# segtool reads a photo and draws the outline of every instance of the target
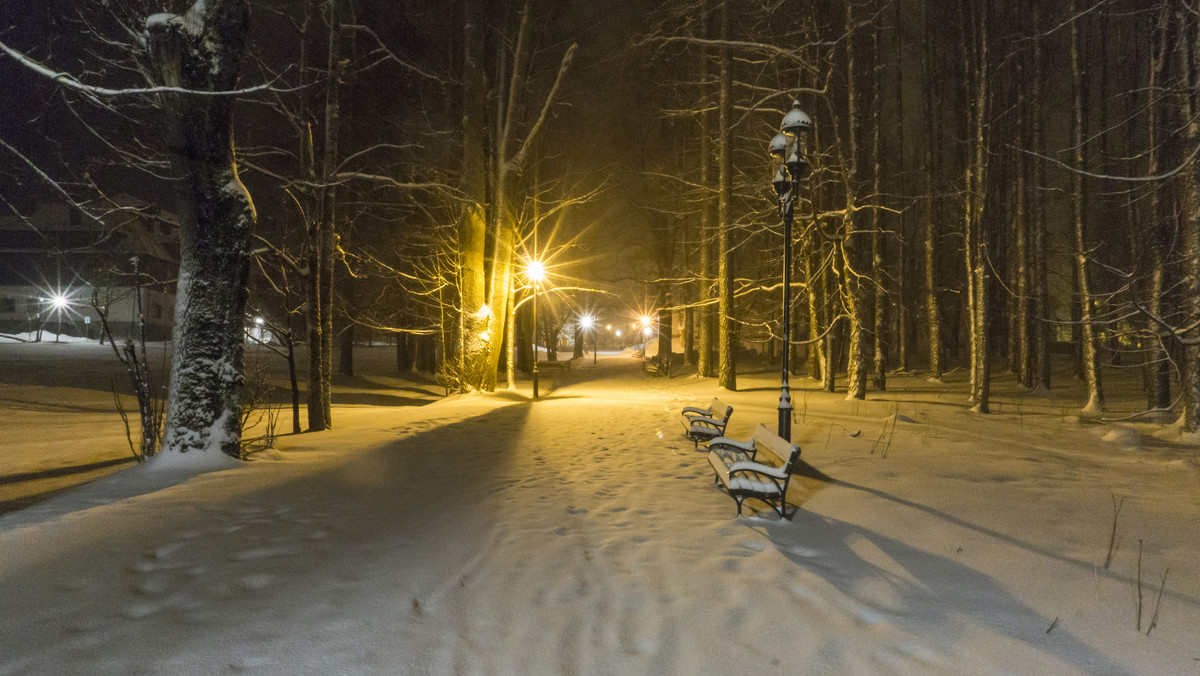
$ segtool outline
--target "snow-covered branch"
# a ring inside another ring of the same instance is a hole
[[[236,90],[214,91],[200,90],[171,86],[137,87],[116,89],[85,84],[69,73],[54,70],[0,41],[0,50],[7,54],[17,62],[34,72],[73,90],[92,97],[118,97],[168,93],[174,93],[208,97],[235,96],[248,94],[270,89],[274,91],[295,91],[295,88],[280,90],[273,88],[271,82]]]

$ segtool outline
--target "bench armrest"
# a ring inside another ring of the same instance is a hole
[[[708,417],[702,416],[696,416],[688,418],[691,424],[702,424],[711,426],[720,429],[724,429],[724,423],[725,422]]]
[[[710,449],[723,448],[729,448],[745,452],[752,457],[756,454],[756,447],[753,439],[746,441],[740,441],[722,436],[716,438],[711,441],[709,447]]]
[[[703,416],[711,416],[712,412],[710,408],[703,408],[691,406],[683,408],[682,413],[685,415],[690,414],[688,413],[697,414]]]
[[[742,471],[748,471],[757,473],[781,480],[787,479],[787,475],[782,468],[774,467],[751,461],[740,461],[732,464],[729,468],[730,475]]]

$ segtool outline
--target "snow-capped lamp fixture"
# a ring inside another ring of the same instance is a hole
[[[528,262],[525,270],[527,279],[532,283],[533,290],[532,301],[532,318],[533,336],[532,369],[531,369],[533,400],[539,400],[539,376],[537,342],[537,305],[539,285],[545,278],[545,267],[542,261],[532,257]],[[536,249],[536,235],[535,237],[535,251]]]
[[[768,149],[774,171],[772,185],[777,198],[778,212],[783,221],[784,231],[782,301],[782,341],[781,390],[778,408],[778,435],[790,443],[792,408],[789,383],[790,327],[791,246],[794,209],[800,182],[811,174],[811,166],[807,158],[806,136],[814,128],[811,118],[800,109],[799,101],[793,101],[792,109],[785,114],[780,126],[780,132],[771,139]]]

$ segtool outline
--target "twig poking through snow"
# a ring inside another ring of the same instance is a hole
[[[1127,496],[1122,496],[1119,502],[1115,493],[1110,492],[1113,503],[1114,512],[1109,546],[1104,565],[1105,570],[1109,569],[1113,557],[1117,532],[1117,526],[1119,513]]]
[[[1153,629],[1156,627],[1162,598],[1165,588],[1165,582],[1170,569],[1167,566],[1162,578],[1154,610],[1147,630],[1146,635],[1149,636]]]
[[[1058,623],[1060,618],[1056,616],[1047,629],[1045,633],[1048,634],[1054,630]]]
[[[1136,628],[1140,634],[1142,617],[1143,601],[1142,576],[1142,558],[1143,540],[1139,539],[1139,549],[1137,565],[1137,601]]]

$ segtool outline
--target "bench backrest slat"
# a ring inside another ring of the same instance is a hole
[[[728,422],[728,419],[731,413],[731,407],[721,402],[719,399],[714,397],[710,405],[711,417],[724,422]]]
[[[765,453],[774,458],[780,467],[790,474],[793,465],[800,452],[799,447],[790,443],[769,430],[765,425],[760,423],[754,435],[755,444],[759,454]]]

